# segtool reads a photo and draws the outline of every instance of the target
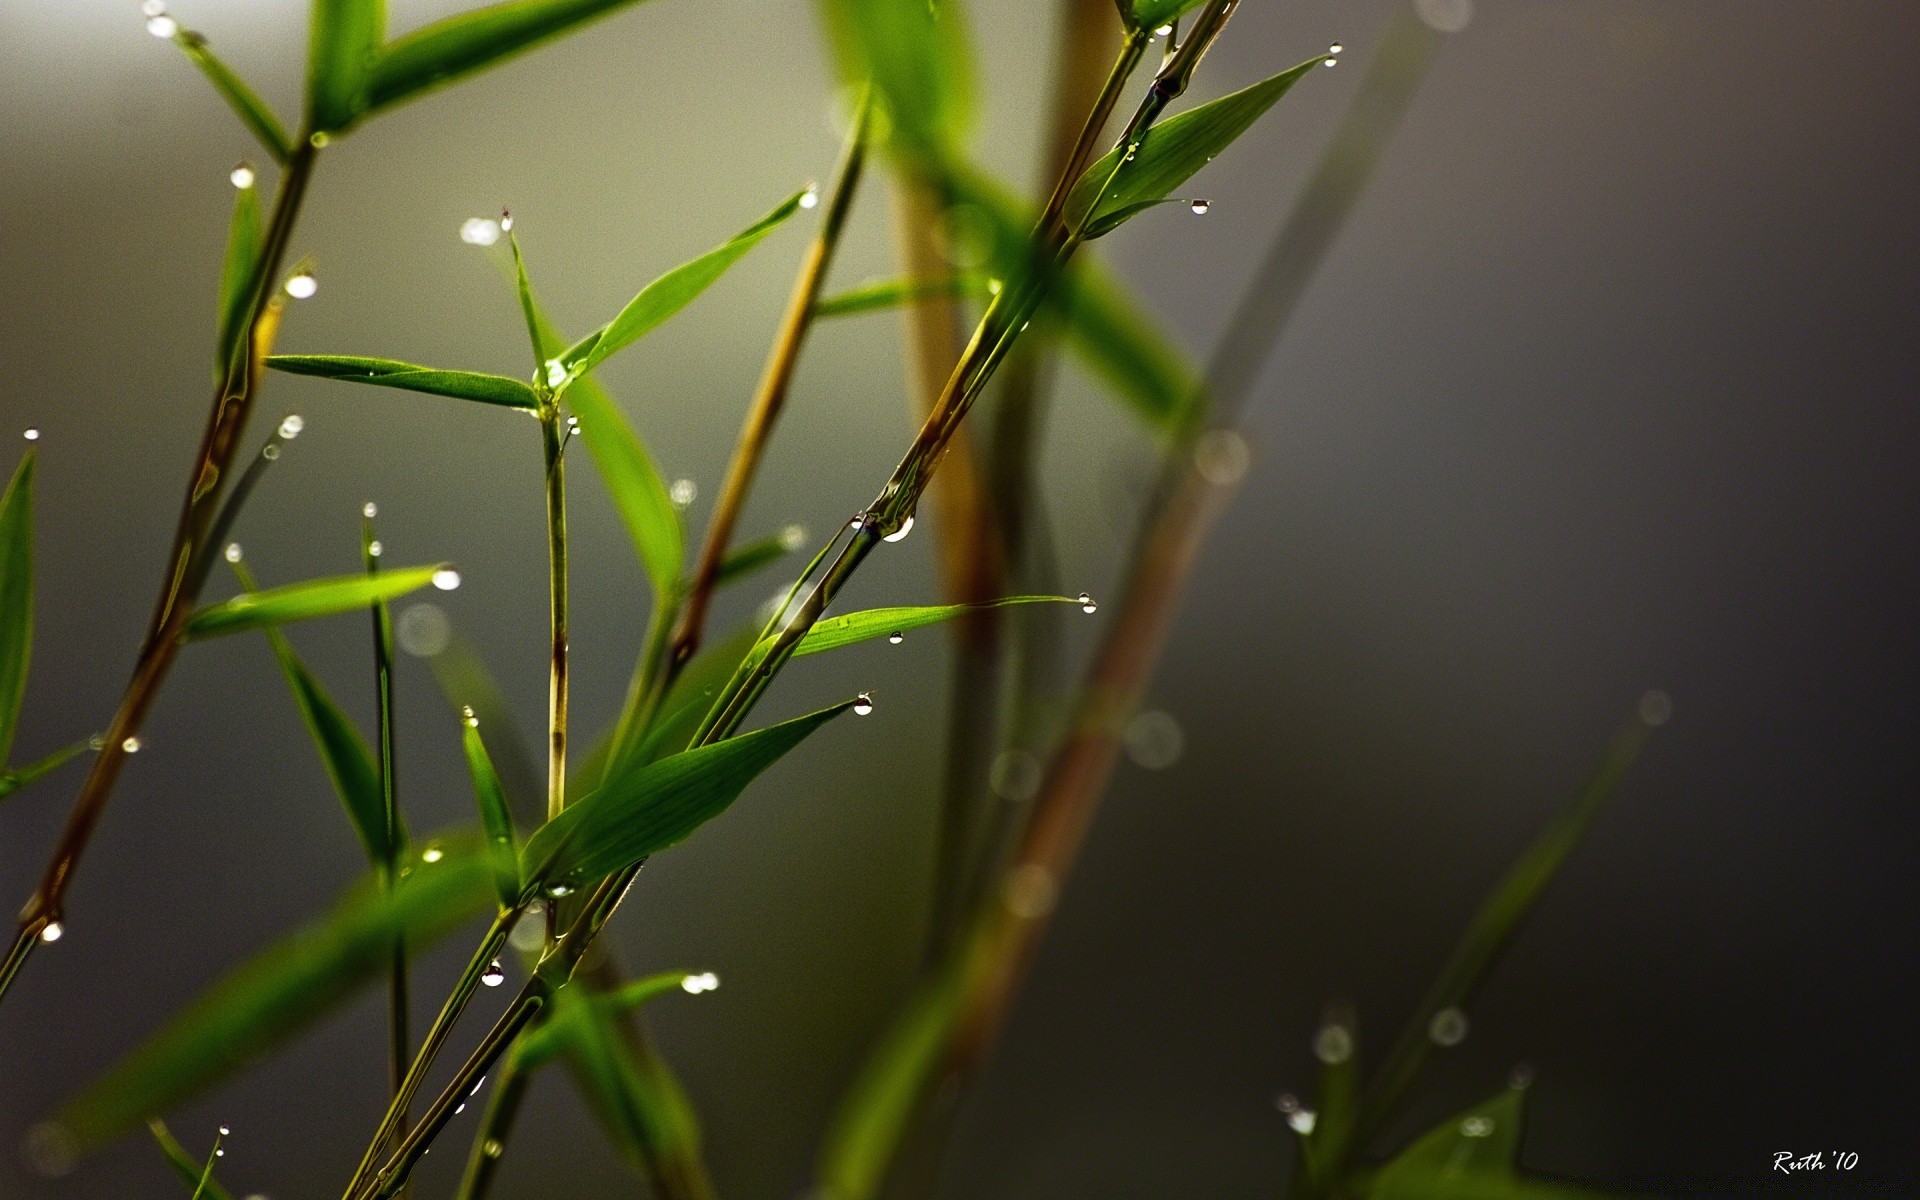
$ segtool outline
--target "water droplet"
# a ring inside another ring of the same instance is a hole
[[[853,712],[859,716],[869,715],[873,710],[874,706],[870,694],[866,692],[860,692],[857,697],[852,707]]]
[[[457,589],[461,583],[461,577],[458,571],[451,568],[442,568],[435,571],[431,579],[433,586],[441,591],[449,591]]]
[[[281,452],[280,445],[275,442],[269,442],[261,449],[261,457],[269,461],[277,460]]]
[[[513,229],[514,223],[514,219],[508,209],[503,208],[501,217],[499,222],[500,228],[503,232],[509,232]]]
[[[59,941],[64,934],[64,928],[62,923],[58,921],[51,921],[43,927],[40,933],[40,940],[44,943],[50,944]]]
[[[812,209],[816,207],[819,201],[819,197],[817,184],[810,183],[800,197],[798,202],[801,208]]]
[[[464,720],[468,727],[477,728],[479,723],[476,714],[471,706],[463,706],[461,711]]]
[[[487,987],[498,987],[503,983],[505,976],[504,970],[499,959],[495,957],[482,974],[481,981]]]
[[[1460,1008],[1451,1006],[1436,1012],[1430,1022],[1428,1032],[1430,1038],[1437,1046],[1450,1047],[1460,1044],[1468,1034],[1469,1022],[1466,1015]]]
[[[125,753],[130,754],[137,753],[142,747],[142,743],[140,738],[136,736],[129,736],[122,741],[122,748]]]
[[[463,221],[458,234],[462,241],[468,244],[482,246],[490,246],[496,244],[503,230],[502,222],[487,218],[474,217]]]
[[[292,298],[302,300],[309,298],[316,294],[318,286],[316,278],[308,272],[301,272],[289,278],[285,284],[285,291]]]
[[[1473,16],[1473,0],[1415,0],[1414,7],[1417,14],[1431,28],[1443,33],[1458,33],[1467,27]]]
[[[1021,865],[1010,874],[1004,888],[1002,900],[1009,912],[1022,919],[1035,920],[1046,916],[1054,908],[1057,898],[1057,886],[1053,873],[1044,865],[1029,862]]]
[[[562,898],[572,893],[573,889],[571,886],[563,883],[557,883],[552,885],[547,889],[549,895],[555,898]]]
[[[1317,1115],[1314,1110],[1302,1107],[1288,1115],[1287,1120],[1288,1125],[1298,1134],[1305,1136],[1311,1134],[1317,1122]]]
[[[545,935],[544,924],[544,908],[536,904],[529,907],[528,911],[515,925],[508,939],[514,948],[523,952],[532,952],[538,950],[543,944]]]
[[[1155,37],[1165,38],[1169,36],[1173,33],[1173,27],[1171,23],[1161,25],[1154,30]]]
[[[865,512],[858,512],[852,517],[849,523],[849,528],[856,531],[861,530],[866,525],[867,515]]]
[[[36,427],[28,427],[23,432],[24,439],[28,441],[37,441],[40,437],[40,430]]]
[[[151,17],[161,15],[166,12],[166,5],[165,0],[144,0],[141,9],[144,16]]]
[[[223,1137],[231,1135],[229,1127],[223,1125],[218,1127],[218,1133]]]
[[[1639,703],[1638,709],[1640,720],[1649,727],[1657,727],[1666,723],[1672,717],[1673,707],[1671,699],[1664,691],[1650,690],[1644,694]]]
[[[1334,55],[1342,53],[1344,49],[1343,43],[1337,41],[1330,44],[1328,48],[1328,53]]]
[[[1243,478],[1250,464],[1250,450],[1244,439],[1236,432],[1227,428],[1208,431],[1197,440],[1194,450],[1195,468],[1205,481],[1216,486],[1230,486]]]
[[[1313,1044],[1314,1055],[1322,1062],[1329,1065],[1335,1065],[1346,1062],[1352,1055],[1354,1047],[1353,1035],[1345,1026],[1335,1023],[1331,1023],[1323,1026],[1316,1034]]]
[[[214,1152],[215,1157],[224,1157],[226,1153],[224,1149],[216,1148]]]
[[[1323,59],[1322,65],[1327,68],[1331,68],[1337,65],[1338,60],[1332,57],[1328,57]]]
[[[319,131],[312,134],[309,138],[309,144],[318,150],[326,147],[330,144],[331,138],[327,132],[323,131]]]
[[[681,982],[682,989],[691,994],[699,994],[717,989],[719,981],[716,975],[711,972],[704,972],[699,974],[690,974],[684,977]]]
[[[1202,198],[1195,198],[1190,203],[1190,211],[1196,215],[1205,215],[1210,209],[1210,200]]]
[[[1085,613],[1092,614],[1097,612],[1098,605],[1091,597],[1089,593],[1083,592],[1078,595],[1077,600]]]
[[[89,748],[95,751],[102,750],[107,742],[103,735],[95,734],[88,739]]]
[[[223,557],[230,563],[239,563],[243,557],[243,551],[241,545],[237,542],[231,542],[224,548]]]
[[[377,558],[383,554],[383,548],[382,543],[376,539],[369,542],[367,546],[367,552],[369,556]]]
[[[173,17],[163,14],[151,17],[146,23],[146,29],[152,36],[162,39],[170,39],[175,36],[179,28],[177,21]]]
[[[298,437],[304,428],[304,418],[298,414],[288,414],[278,426],[277,432],[279,437],[284,440],[292,440]]]
[[[467,1103],[463,1102],[457,1105],[453,1115],[457,1116],[464,1112]]]
[[[1495,1131],[1495,1122],[1488,1118],[1481,1116],[1471,1116],[1462,1121],[1460,1128],[1461,1135],[1468,1138],[1484,1138],[1489,1136]]]
[[[1150,770],[1160,770],[1172,766],[1184,752],[1184,730],[1172,715],[1163,711],[1146,711],[1135,715],[1126,727],[1123,740],[1126,752],[1133,763]]]
[[[546,373],[547,383],[550,388],[556,388],[565,383],[567,375],[567,367],[558,359],[551,359],[546,364]]]
[[[987,285],[987,289],[990,296],[998,296],[1004,285],[1002,280],[995,278],[989,278]]]
[[[904,639],[903,631],[895,631],[888,636],[888,640],[890,644],[897,645],[902,643]]]
[[[1043,772],[1041,764],[1036,756],[1025,750],[1016,748],[1005,751],[996,756],[990,770],[990,785],[995,794],[1008,801],[1022,802],[1032,799],[1041,785]]]
[[[375,502],[369,501],[364,503],[361,510],[363,517],[369,520],[375,518],[378,514],[378,507]]]
[[[422,603],[411,606],[400,615],[396,627],[397,638],[403,650],[416,657],[431,658],[445,650],[451,636],[451,626],[444,612],[432,603]]]
[[[243,161],[232,168],[229,175],[230,183],[237,189],[244,190],[253,187],[256,181],[256,173],[251,164]]]
[[[1509,1074],[1508,1081],[1508,1086],[1515,1090],[1524,1090],[1530,1087],[1534,1081],[1534,1070],[1530,1065],[1523,1063],[1516,1065]]]
[[[570,415],[567,419],[567,427],[570,432],[577,433],[580,428],[580,418],[576,415]]]
[[[482,1075],[475,1083],[469,1091],[469,1098],[477,1094],[487,1081],[487,1075]]]
[[[497,1158],[501,1156],[504,1150],[502,1143],[496,1139],[488,1138],[482,1148],[485,1155],[491,1158]]]
[[[793,551],[799,549],[806,539],[807,533],[805,526],[796,523],[787,525],[781,532],[780,539],[782,547],[788,551]]]
[[[908,515],[898,529],[891,533],[884,535],[883,540],[889,543],[896,543],[906,538],[914,527],[914,516]]]
[[[681,478],[673,482],[669,489],[669,496],[672,503],[678,507],[685,507],[691,503],[697,495],[697,486],[691,479]]]
[[[437,863],[443,859],[444,851],[439,845],[429,845],[424,851],[421,856],[423,862],[429,864]]]

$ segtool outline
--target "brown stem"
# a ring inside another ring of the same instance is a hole
[[[550,404],[541,415],[549,560],[550,656],[549,757],[547,811],[549,821],[561,814],[565,804],[568,719],[568,555],[564,464],[558,409]]]

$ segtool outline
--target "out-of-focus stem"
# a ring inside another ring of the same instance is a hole
[[[375,671],[380,780],[382,791],[386,849],[380,868],[383,885],[390,893],[399,883],[399,867],[404,855],[398,802],[393,674],[393,630],[390,610],[384,601],[370,605]],[[396,935],[391,949],[388,978],[390,1095],[398,1096],[411,1054],[406,937]],[[378,574],[379,554],[370,512],[363,516],[363,556],[368,575]],[[403,1109],[396,1135],[405,1135],[407,1114]]]

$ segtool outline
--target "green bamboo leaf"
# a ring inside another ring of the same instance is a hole
[[[1155,30],[1165,26],[1201,4],[1204,0],[1133,0],[1131,7],[1131,22],[1135,27]]]
[[[329,355],[275,355],[264,360],[269,367],[286,372],[433,394],[528,410],[538,410],[538,396],[527,383],[507,377],[481,373],[431,368],[394,360],[369,357]]]
[[[1090,166],[1075,184],[1067,200],[1065,216],[1070,228],[1113,228],[1105,219],[1123,210],[1164,198],[1234,141],[1299,80],[1324,59],[1320,55],[1257,84],[1179,114],[1153,126],[1139,142],[1132,156],[1122,163],[1126,147],[1118,147]]]
[[[506,229],[514,267],[516,291],[533,353],[535,372],[544,371],[547,360],[559,351],[560,340],[543,313],[534,296],[518,240],[511,228],[511,219],[503,214],[501,223]]]
[[[318,579],[239,596],[231,600],[200,609],[189,618],[184,635],[187,640],[197,640],[360,609],[380,601],[394,599],[435,581],[436,575],[445,568],[445,564],[384,572],[377,576],[356,575]]]
[[[829,1128],[817,1168],[821,1191],[840,1200],[875,1200],[907,1127],[937,1072],[957,1015],[957,986],[950,969],[931,979],[912,997],[863,1066]]]
[[[458,14],[424,27],[390,43],[375,64],[368,92],[368,111],[382,109],[485,68],[634,2],[630,0],[510,0]]]
[[[943,297],[981,298],[990,294],[988,281],[984,276],[966,273],[935,278],[902,278],[873,281],[821,299],[812,307],[815,318],[841,317],[898,307],[930,298]]]
[[[62,748],[28,765],[0,770],[0,800],[5,798],[93,747],[89,740],[82,740]]]
[[[798,525],[789,527],[781,533],[739,545],[728,551],[716,568],[714,582],[716,588],[726,587],[739,582],[796,550],[804,538],[804,530]]]
[[[1415,1140],[1410,1146],[1366,1180],[1359,1193],[1369,1200],[1601,1200],[1600,1194],[1583,1188],[1529,1177],[1519,1173],[1517,1159],[1523,1123],[1524,1091],[1512,1088],[1457,1114]]]
[[[943,622],[970,611],[1036,603],[1083,604],[1082,600],[1061,596],[1029,595],[1012,597],[976,604],[886,607],[860,611],[818,621],[793,650],[795,657],[835,649],[914,628]]]
[[[317,922],[274,944],[224,977],[108,1072],[61,1108],[53,1120],[83,1149],[98,1146],[152,1116],[178,1107],[341,1005],[361,986],[385,976],[395,938],[404,937],[411,948],[426,946],[492,906],[492,866],[476,838],[463,836],[438,840],[408,863],[399,885],[389,891],[375,874],[367,876]]]
[[[757,644],[761,630],[759,624],[749,623],[737,627],[724,638],[701,648],[669,688],[649,726],[632,738],[628,747],[609,747],[608,758],[616,758],[622,770],[642,766],[685,750],[726,683]]]
[[[237,189],[221,273],[216,329],[216,358],[214,366],[216,378],[223,378],[240,340],[245,335],[244,327],[260,265],[264,227],[257,187],[251,185]]]
[[[822,13],[844,84],[852,87],[870,81],[877,97],[882,129],[893,150],[937,166],[958,152],[970,130],[975,110],[969,33],[958,0],[822,0]]]
[[[385,863],[392,851],[387,832],[384,794],[379,768],[370,749],[350,719],[296,654],[289,642],[277,628],[269,626],[264,629],[333,786],[372,864]]]
[[[36,457],[30,452],[24,456],[0,501],[0,765],[6,761],[12,746],[23,702],[30,658],[33,628],[32,484]]]
[[[212,1177],[211,1167],[214,1156],[210,1154],[204,1164],[190,1155],[172,1134],[163,1121],[156,1117],[149,1120],[147,1124],[164,1157],[183,1182],[194,1189],[194,1198],[204,1197],[208,1200],[232,1200],[231,1194]]]
[[[588,995],[582,982],[571,982],[556,992],[556,1003],[549,1016],[535,1028],[522,1036],[516,1045],[517,1064],[524,1069],[538,1068],[568,1050],[581,1034],[580,1026],[588,1017],[588,1004],[597,1010],[602,1018],[616,1018],[635,1010],[653,998],[683,987],[690,976],[686,971],[660,973],[625,983],[614,991]]]
[[[847,702],[793,720],[667,757],[644,766],[613,772],[599,787],[540,828],[530,839],[522,855],[523,877],[533,886],[577,888],[681,842],[703,824],[725,810],[758,775],[824,723],[852,706]]]
[[[510,907],[516,903],[521,891],[518,869],[518,854],[513,824],[504,789],[481,736],[478,719],[468,708],[463,723],[463,745],[491,858],[494,864],[497,890],[503,907]]]
[[[642,289],[611,322],[578,341],[558,358],[566,373],[548,381],[558,389],[576,377],[589,372],[612,355],[652,331],[696,298],[773,230],[798,211],[809,192],[804,189],[793,194],[760,219],[718,247],[662,275]]]
[[[182,28],[174,35],[173,42],[189,57],[277,163],[284,165],[291,158],[292,142],[274,111],[252,88],[249,84],[216,55],[202,34]]]
[[[452,712],[463,717],[469,709],[491,733],[489,753],[510,803],[526,819],[537,821],[545,818],[544,763],[537,767],[516,725],[505,694],[470,642],[456,631],[427,661],[437,684]]]
[[[307,88],[307,128],[318,133],[338,132],[350,126],[364,111],[373,70],[385,35],[385,0],[312,0]]]

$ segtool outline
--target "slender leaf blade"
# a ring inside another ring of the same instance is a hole
[[[215,89],[276,162],[284,165],[291,158],[292,142],[275,112],[246,81],[228,66],[211,48],[204,36],[196,32],[182,29],[174,37],[174,42],[203,73]]]
[[[280,371],[458,398],[532,411],[538,409],[538,397],[530,385],[519,380],[490,374],[432,368],[395,360],[361,356],[323,355],[277,355],[266,358],[266,365]]]
[[[482,827],[495,873],[497,890],[503,907],[512,907],[521,893],[515,832],[504,789],[481,736],[478,718],[468,715],[463,723],[463,747],[482,821]]]
[[[455,631],[428,661],[436,683],[452,711],[462,716],[470,709],[492,735],[489,753],[509,801],[527,820],[545,819],[544,779],[515,723],[505,693],[470,642]]]
[[[192,1156],[177,1140],[162,1120],[156,1117],[146,1122],[150,1131],[169,1165],[185,1184],[195,1189],[194,1196],[204,1196],[211,1200],[232,1200],[231,1194],[211,1176],[210,1163],[204,1164]]]
[[[0,501],[0,764],[5,764],[13,743],[24,698],[31,653],[33,622],[32,488],[36,457],[30,452],[23,457]]]
[[[887,607],[864,610],[818,621],[793,650],[794,656],[818,653],[949,620],[970,611],[1036,603],[1081,603],[1076,599],[1063,596],[1029,595],[1003,598],[985,603]]]
[[[1448,1119],[1420,1137],[1363,1183],[1358,1192],[1369,1200],[1601,1200],[1601,1194],[1587,1189],[1523,1175],[1518,1169],[1518,1152],[1523,1129],[1524,1091],[1511,1088]]]
[[[89,740],[82,740],[61,748],[25,766],[0,770],[0,799],[4,799],[93,747]]]
[[[736,546],[727,552],[715,569],[714,584],[715,589],[736,584],[769,565],[780,560],[798,548],[803,534],[799,526],[794,526],[781,533]]]
[[[844,83],[851,87],[870,82],[876,94],[889,146],[899,153],[937,166],[957,153],[967,138],[975,114],[973,70],[968,30],[958,0],[823,0],[822,12]]]
[[[264,630],[290,688],[303,721],[318,750],[330,780],[373,865],[385,863],[394,850],[388,835],[382,779],[374,756],[354,724],[298,656],[279,629],[269,626]]]
[[[310,19],[307,91],[307,126],[315,132],[336,132],[348,127],[363,113],[371,75],[385,35],[385,0],[313,0]]]
[[[569,32],[587,22],[635,2],[631,0],[510,0],[457,14],[424,27],[390,43],[374,64],[366,102],[369,111],[386,108],[485,68]]]
[[[443,565],[401,569],[373,576],[359,575],[324,578],[246,594],[198,610],[189,619],[183,636],[191,641],[361,609],[380,601],[393,599],[429,584]]]
[[[1159,29],[1202,4],[1204,0],[1133,0],[1131,7],[1131,22],[1136,28]]]
[[[978,274],[963,273],[931,278],[898,278],[873,281],[823,298],[816,302],[812,311],[816,318],[843,317],[894,308],[932,298],[978,298],[989,294],[988,280]]]
[[[679,514],[653,457],[611,395],[589,376],[576,379],[567,390],[567,404],[580,422],[579,434],[583,439],[653,587],[657,603],[666,603],[678,581],[685,557],[684,533]]]
[[[250,186],[237,189],[221,273],[216,328],[216,357],[214,367],[216,378],[223,377],[234,356],[238,341],[245,336],[244,327],[261,263],[264,225],[257,187]]]
[[[795,747],[821,725],[852,706],[847,702],[786,722],[611,774],[596,790],[566,809],[534,834],[522,854],[523,876],[532,886],[576,888],[621,869],[687,838],[702,824],[723,812],[763,770]]]

